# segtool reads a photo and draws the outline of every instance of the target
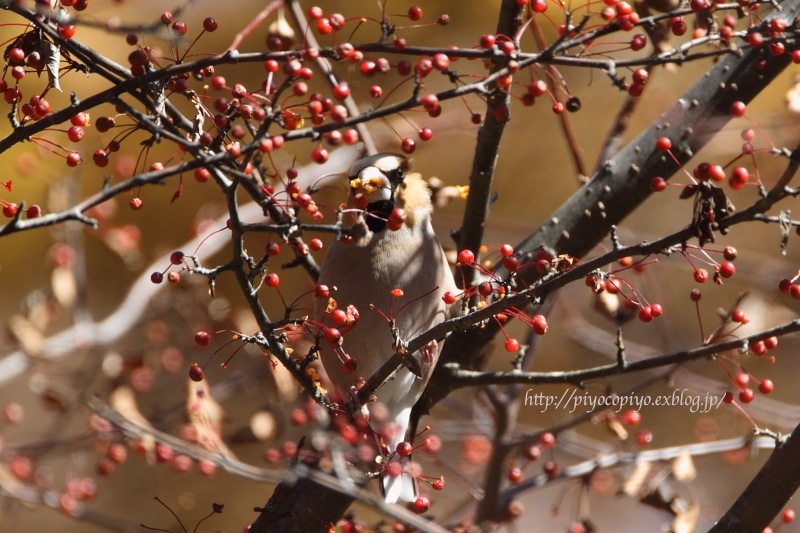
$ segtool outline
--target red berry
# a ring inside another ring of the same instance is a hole
[[[633,36],[630,42],[631,50],[636,51],[643,49],[647,43],[647,37],[643,34],[637,34]],[[634,22],[632,17],[628,19],[629,23]],[[621,26],[625,25],[624,24],[622,19],[619,20]],[[632,28],[632,24],[630,27]]]
[[[108,165],[109,159],[107,153],[101,149],[97,149],[93,155],[93,162],[99,167],[104,167]]]
[[[423,496],[418,496],[411,506],[411,509],[418,514],[422,514],[428,511],[430,507],[430,502],[428,498]]]
[[[690,294],[690,299],[695,302],[697,302],[701,299],[702,295],[701,291],[698,289],[693,289]]]
[[[753,354],[758,355],[764,355],[767,351],[765,343],[762,341],[756,341],[750,345],[750,349]]]
[[[189,372],[189,376],[192,381],[198,382],[203,381],[204,377],[204,370],[196,363],[190,364]]]
[[[755,395],[752,389],[749,388],[745,388],[739,392],[739,400],[743,403],[749,403],[753,401]]]
[[[180,274],[177,272],[169,272],[167,278],[169,283],[178,283],[180,280]]]
[[[790,293],[793,299],[800,299],[800,284],[794,283],[792,283],[790,287]]]
[[[723,396],[723,402],[729,404],[733,402],[734,400],[734,396],[732,392],[727,390]]]
[[[519,343],[516,339],[512,338],[508,338],[504,343],[504,347],[507,352],[513,353],[518,351],[519,349]]]
[[[405,210],[401,208],[395,208],[390,215],[388,219],[387,224],[388,229],[392,231],[396,231],[401,229],[407,218],[407,214]]]
[[[328,286],[319,284],[315,288],[315,297],[320,298],[328,298],[330,294],[330,290]]]
[[[437,96],[432,94],[427,94],[421,98],[420,102],[423,107],[424,108],[429,111],[435,110],[439,105],[439,101]]]
[[[129,202],[130,208],[134,210],[138,210],[142,208],[144,202],[140,199],[142,198],[134,197]]]
[[[555,435],[551,432],[543,432],[539,437],[539,441],[542,447],[547,448],[554,446],[556,439]]]
[[[502,262],[504,267],[510,272],[514,272],[518,271],[519,267],[519,261],[516,257],[510,256],[512,257],[505,257]]]
[[[543,335],[547,332],[548,326],[547,321],[545,316],[541,314],[538,314],[533,317],[532,322],[532,328],[535,334],[539,335]]]
[[[524,452],[524,457],[530,461],[536,461],[541,457],[542,453],[542,448],[537,445],[532,445],[527,448]]]
[[[326,35],[330,34],[333,30],[330,20],[327,18],[322,18],[317,20],[316,25],[317,31],[322,35]]]
[[[496,39],[494,35],[488,34],[480,37],[480,46],[485,49],[490,49],[494,46]]]
[[[728,260],[720,265],[719,270],[720,275],[724,278],[730,278],[735,272],[735,267],[733,263]]]
[[[200,346],[204,347],[209,345],[211,340],[211,336],[209,332],[200,330],[196,333],[194,337],[195,342]]]
[[[697,283],[704,283],[708,281],[709,277],[708,270],[701,268],[694,270],[694,278]]]
[[[736,101],[731,105],[730,110],[730,115],[736,117],[740,117],[744,115],[746,111],[746,105],[740,101]]]
[[[769,46],[770,53],[775,56],[779,56],[784,54],[786,50],[785,45],[781,42],[771,42]]]
[[[153,272],[150,277],[152,283],[159,284],[163,282],[163,274],[160,272]]]
[[[20,64],[24,61],[25,57],[25,52],[22,48],[14,47],[9,50],[7,56],[9,63],[13,65],[16,64]]]
[[[662,137],[658,139],[656,144],[656,148],[661,151],[667,151],[671,149],[672,144],[669,138],[665,137]]]
[[[739,371],[734,376],[734,382],[738,387],[743,388],[748,384],[750,380],[750,376],[747,372]]]
[[[795,513],[792,509],[787,509],[783,511],[782,516],[782,521],[785,523],[792,523],[795,519],[796,518]]]
[[[638,425],[641,421],[642,416],[640,412],[633,410],[627,410],[623,415],[623,421],[627,424],[631,426]]]
[[[543,465],[543,470],[549,479],[553,479],[557,477],[560,472],[560,469],[558,465],[555,461],[546,461]]]
[[[354,372],[358,369],[358,364],[355,358],[350,357],[343,363],[341,369],[343,373],[348,374]]]
[[[521,468],[515,466],[508,469],[507,476],[510,483],[515,485],[521,483],[523,479],[523,474]]]
[[[454,294],[448,291],[443,294],[442,299],[446,304],[450,305],[456,302],[456,298]]]
[[[650,305],[650,311],[653,318],[656,318],[660,316],[663,312],[663,308],[660,304],[656,303]]]
[[[457,260],[457,264],[462,265],[472,265],[475,261],[475,256],[473,252],[469,250],[462,250],[458,255]]]
[[[206,17],[203,22],[203,26],[204,30],[208,32],[213,32],[217,30],[219,25],[215,19],[211,17]]]
[[[204,167],[200,167],[194,170],[194,177],[197,182],[202,183],[208,182],[212,178],[210,171]]]
[[[407,154],[411,154],[415,151],[416,145],[415,141],[409,138],[405,138],[402,140],[401,147],[402,151]]]
[[[341,346],[343,338],[342,334],[340,330],[336,328],[328,328],[325,332],[325,339],[330,345],[335,346]]]
[[[411,6],[408,11],[408,16],[411,21],[417,21],[421,19],[423,15],[423,11],[421,7],[417,6]]]
[[[666,180],[662,177],[655,177],[651,179],[650,188],[652,192],[659,192],[664,190],[667,186]]]
[[[731,320],[738,323],[744,323],[746,319],[744,311],[740,309],[736,309],[732,312],[731,316]]]
[[[735,247],[729,246],[727,246],[723,251],[723,255],[726,260],[730,261],[734,261],[738,256],[738,252]]]
[[[333,88],[333,96],[338,100],[344,100],[350,95],[350,91],[349,86],[345,83],[340,83]]]
[[[653,439],[653,433],[647,430],[643,430],[636,433],[635,438],[637,443],[641,446],[646,446],[652,443]]]
[[[396,450],[395,450],[400,457],[407,457],[412,454],[413,448],[411,443],[407,441],[402,441],[396,446]]]
[[[329,157],[329,154],[327,150],[321,147],[316,147],[312,152],[312,159],[315,163],[319,164],[323,164],[327,162]]]
[[[771,393],[774,389],[774,383],[769,379],[763,379],[759,385],[759,391],[763,394],[767,394]]]
[[[640,321],[645,322],[650,322],[653,318],[651,306],[644,306],[639,310],[638,317]]]
[[[13,218],[17,213],[19,209],[18,205],[14,203],[10,203],[3,206],[2,211],[4,216],[8,218]]]
[[[776,348],[778,344],[778,338],[774,336],[768,338],[763,340],[764,343],[767,350],[772,350]]]
[[[419,132],[419,136],[421,140],[426,141],[430,140],[432,138],[433,134],[433,133],[431,129],[426,127],[426,128],[421,129]]]

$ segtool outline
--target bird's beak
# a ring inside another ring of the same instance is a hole
[[[375,166],[368,166],[361,170],[356,177],[350,180],[350,185],[353,195],[360,194],[364,194],[369,204],[373,204],[377,202],[390,201],[393,199],[393,187],[387,176]]]

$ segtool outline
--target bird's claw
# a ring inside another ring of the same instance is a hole
[[[420,351],[421,358],[424,363],[430,365],[434,364],[437,351],[438,347],[438,342],[434,339],[420,348],[419,353]]]

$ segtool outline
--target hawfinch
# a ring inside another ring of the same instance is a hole
[[[457,292],[452,273],[431,225],[432,204],[429,189],[418,173],[408,173],[408,160],[400,155],[383,153],[360,159],[350,169],[350,212],[357,213],[357,223],[350,229],[351,243],[336,241],[330,247],[321,270],[319,283],[329,286],[331,300],[317,299],[317,315],[324,325],[321,329],[321,358],[331,382],[343,393],[349,394],[360,378],[367,379],[377,371],[393,353],[393,337],[388,318],[393,318],[399,338],[406,341],[448,318],[452,309],[441,298],[446,291]],[[395,453],[397,445],[414,437],[407,434],[411,409],[422,393],[431,375],[441,347],[434,343],[411,355],[417,361],[421,376],[417,376],[404,366],[374,392],[378,402],[367,403],[370,425],[385,448],[381,488],[387,502],[414,501],[417,496],[416,480],[410,471],[410,457],[405,453]],[[326,342],[324,332],[334,326],[342,333],[341,342]],[[348,323],[341,325],[342,313],[353,305],[359,317],[353,322],[354,313],[348,313]],[[334,309],[340,310],[336,324]]]

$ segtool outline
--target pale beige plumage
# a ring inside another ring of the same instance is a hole
[[[432,208],[429,189],[418,173],[405,174],[406,158],[392,154],[380,154],[357,161],[350,170],[352,194],[361,193],[368,197],[370,204],[363,219],[358,222],[365,231],[350,244],[336,242],[331,245],[322,267],[319,282],[330,287],[339,309],[355,304],[360,316],[357,325],[344,334],[343,351],[358,360],[357,372],[343,373],[341,359],[333,348],[322,342],[322,361],[333,384],[346,394],[360,377],[368,378],[379,369],[392,354],[393,339],[388,323],[370,304],[387,314],[391,305],[395,314],[407,302],[413,302],[394,317],[400,337],[406,341],[448,318],[451,308],[442,301],[445,291],[457,292],[453,276],[430,222]],[[431,348],[423,358],[418,351],[414,355],[422,367],[422,377],[418,378],[404,367],[376,391],[377,400],[387,408],[389,425],[381,422],[377,405],[369,404],[372,428],[382,437],[390,453],[406,436],[411,409],[421,394],[432,372],[441,345]],[[408,459],[400,461],[404,473],[396,477],[383,476],[382,485],[387,503],[399,500],[413,501],[416,497],[416,485],[408,470]],[[394,207],[405,209],[406,217],[401,227],[393,232],[382,223]],[[405,295],[393,302],[392,289],[401,288]],[[326,301],[319,301],[317,311],[324,317]],[[331,325],[330,317],[325,316],[324,324]]]

